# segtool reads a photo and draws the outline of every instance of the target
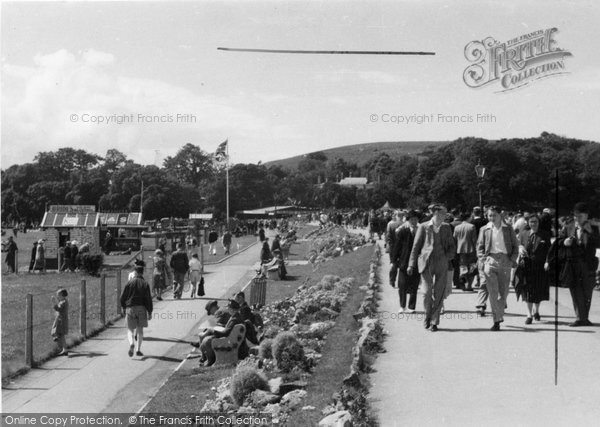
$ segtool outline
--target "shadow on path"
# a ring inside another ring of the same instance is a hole
[[[84,357],[92,357],[105,356],[109,355],[107,353],[93,352],[76,352],[70,351],[68,356],[69,358]]]
[[[144,337],[143,340],[146,341],[157,341],[166,342],[181,343],[190,344],[190,342],[186,340],[173,338],[166,338],[148,337]]]
[[[148,359],[160,360],[160,361],[177,363],[181,363],[184,359],[175,358],[171,357],[163,356],[143,356],[138,360],[143,361],[144,361]]]

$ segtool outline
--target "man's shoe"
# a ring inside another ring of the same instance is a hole
[[[478,315],[481,317],[485,317],[486,315],[485,310],[483,309],[481,309],[477,311]]]
[[[592,322],[587,319],[583,321],[583,326],[594,326]]]
[[[200,347],[200,343],[198,342],[193,342],[189,344],[196,348],[199,348]]]
[[[577,327],[584,326],[584,325],[583,321],[577,320],[574,322],[569,324],[568,326],[573,327]]]
[[[132,357],[134,352],[134,345],[130,345],[128,352],[129,357]]]
[[[494,323],[490,330],[493,331],[499,331],[500,329],[500,322],[494,322]]]
[[[159,301],[162,301],[162,297],[158,296],[160,297],[157,297],[158,302]]]
[[[398,311],[399,315],[400,314],[404,313],[404,308],[401,307]]]
[[[415,309],[410,309],[410,308],[405,311],[410,314],[411,314],[415,313]]]
[[[534,313],[534,318],[536,321],[540,321],[541,317],[540,317],[539,313],[535,312],[537,313]]]
[[[528,324],[532,324],[533,319],[531,317],[527,317],[525,321],[525,324],[530,325]]]
[[[143,353],[140,351],[136,351],[136,356],[143,356]]]
[[[438,331],[438,329],[437,325],[432,325],[430,329],[432,331],[430,332],[434,332]]]
[[[425,329],[429,329],[431,325],[431,321],[430,319],[426,319],[424,322],[424,325]]]

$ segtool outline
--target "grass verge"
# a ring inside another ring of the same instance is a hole
[[[355,340],[349,340],[347,336],[355,336],[358,325],[352,317],[362,300],[364,293],[359,287],[367,283],[369,262],[373,250],[373,246],[366,246],[354,252],[321,264],[316,271],[311,265],[288,266],[289,280],[279,281],[269,280],[267,286],[267,304],[293,295],[298,287],[307,280],[313,283],[319,282],[324,275],[331,274],[343,277],[354,277],[356,286],[351,289],[342,310],[336,321],[336,325],[328,334],[322,358],[308,384],[308,395],[303,405],[313,405],[317,409],[310,412],[298,411],[287,424],[291,426],[300,425],[316,425],[321,417],[320,410],[330,402],[332,394],[338,390],[343,379],[349,372],[352,359],[352,348]],[[214,396],[213,388],[218,386],[220,380],[231,375],[235,368],[199,368],[195,359],[191,359],[165,383],[144,409],[143,413],[155,413],[164,410],[171,412],[199,412],[207,399]],[[293,257],[301,258],[306,245],[304,241],[292,246]]]

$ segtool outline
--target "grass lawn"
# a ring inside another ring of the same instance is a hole
[[[86,280],[87,313],[86,318],[86,329],[88,336],[103,327],[100,315],[100,278],[87,275],[83,273],[59,273],[51,271],[45,274],[2,274],[1,310],[2,358],[2,379],[25,368],[26,294],[33,294],[33,324],[34,360],[41,361],[56,353],[56,347],[50,335],[55,313],[50,299],[60,287],[68,288],[69,296],[69,319],[70,333],[67,340],[69,345],[81,339],[80,328],[80,282]],[[117,316],[118,299],[116,274],[120,267],[132,258],[132,255],[113,255],[105,256],[105,266],[102,271],[106,274],[106,320],[109,321]],[[15,240],[20,251],[19,260],[19,271],[28,271],[30,252],[33,242],[43,237],[41,230],[36,232],[19,233]],[[257,241],[255,236],[250,235],[232,239],[231,255],[244,249]],[[217,246],[217,255],[209,257],[207,244],[205,261],[213,263],[222,260],[225,256],[222,246]],[[144,275],[148,280],[152,274],[152,261],[147,263]],[[124,269],[122,276],[122,287],[126,285],[128,269]],[[148,261],[154,251],[145,251],[143,257]],[[5,241],[13,232],[9,230],[4,237]]]
[[[42,238],[44,233],[41,231],[29,231],[25,233],[18,232],[17,238],[13,238],[18,248],[18,258],[19,272],[23,269],[28,270],[31,257],[31,250],[33,246],[33,243]],[[8,271],[7,267],[4,261],[5,254],[3,252],[2,257],[2,279],[4,280]],[[7,241],[9,236],[13,236],[12,230],[5,230],[5,234],[2,238],[2,241]]]
[[[323,349],[323,356],[308,384],[308,395],[302,404],[316,406],[316,410],[311,412],[299,411],[291,417],[287,424],[291,426],[304,425],[316,425],[321,418],[320,410],[330,402],[332,394],[339,390],[343,379],[350,371],[355,333],[359,326],[352,317],[362,301],[364,294],[358,287],[367,283],[369,270],[368,266],[373,253],[373,246],[368,246],[324,263],[315,271],[311,265],[287,266],[289,280],[279,281],[268,280],[267,285],[267,304],[293,295],[298,287],[307,280],[313,283],[319,282],[324,275],[333,274],[342,277],[355,277],[355,286],[351,289],[341,314],[336,321],[336,325],[329,333]],[[167,410],[171,412],[196,412],[200,410],[207,399],[215,397],[211,388],[218,386],[220,380],[234,373],[234,368],[199,368],[196,359],[192,359],[170,378],[144,409],[144,413],[154,413]],[[309,242],[298,242],[291,247],[290,260],[304,258]]]
[[[88,335],[103,327],[100,315],[100,278],[78,273],[62,273],[32,274],[25,273],[18,276],[12,275],[3,277],[2,286],[2,377],[12,374],[25,367],[24,353],[25,349],[26,308],[25,297],[30,292],[33,296],[33,342],[34,360],[40,361],[51,355],[55,350],[55,344],[52,340],[50,333],[55,313],[52,307],[51,296],[61,287],[66,288],[69,294],[69,333],[68,342],[72,343],[80,339],[80,297],[81,281],[86,280],[87,313],[86,318],[86,330]],[[106,276],[106,321],[116,317],[118,300],[116,282],[116,275],[114,271]]]

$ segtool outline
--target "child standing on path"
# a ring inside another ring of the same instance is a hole
[[[57,291],[57,296],[52,296],[51,300],[53,304],[53,308],[56,312],[56,316],[53,324],[51,333],[57,343],[62,350],[59,354],[59,356],[68,356],[68,353],[66,343],[66,337],[69,328],[68,321],[68,302],[67,298],[68,294],[67,290],[63,288]]]

